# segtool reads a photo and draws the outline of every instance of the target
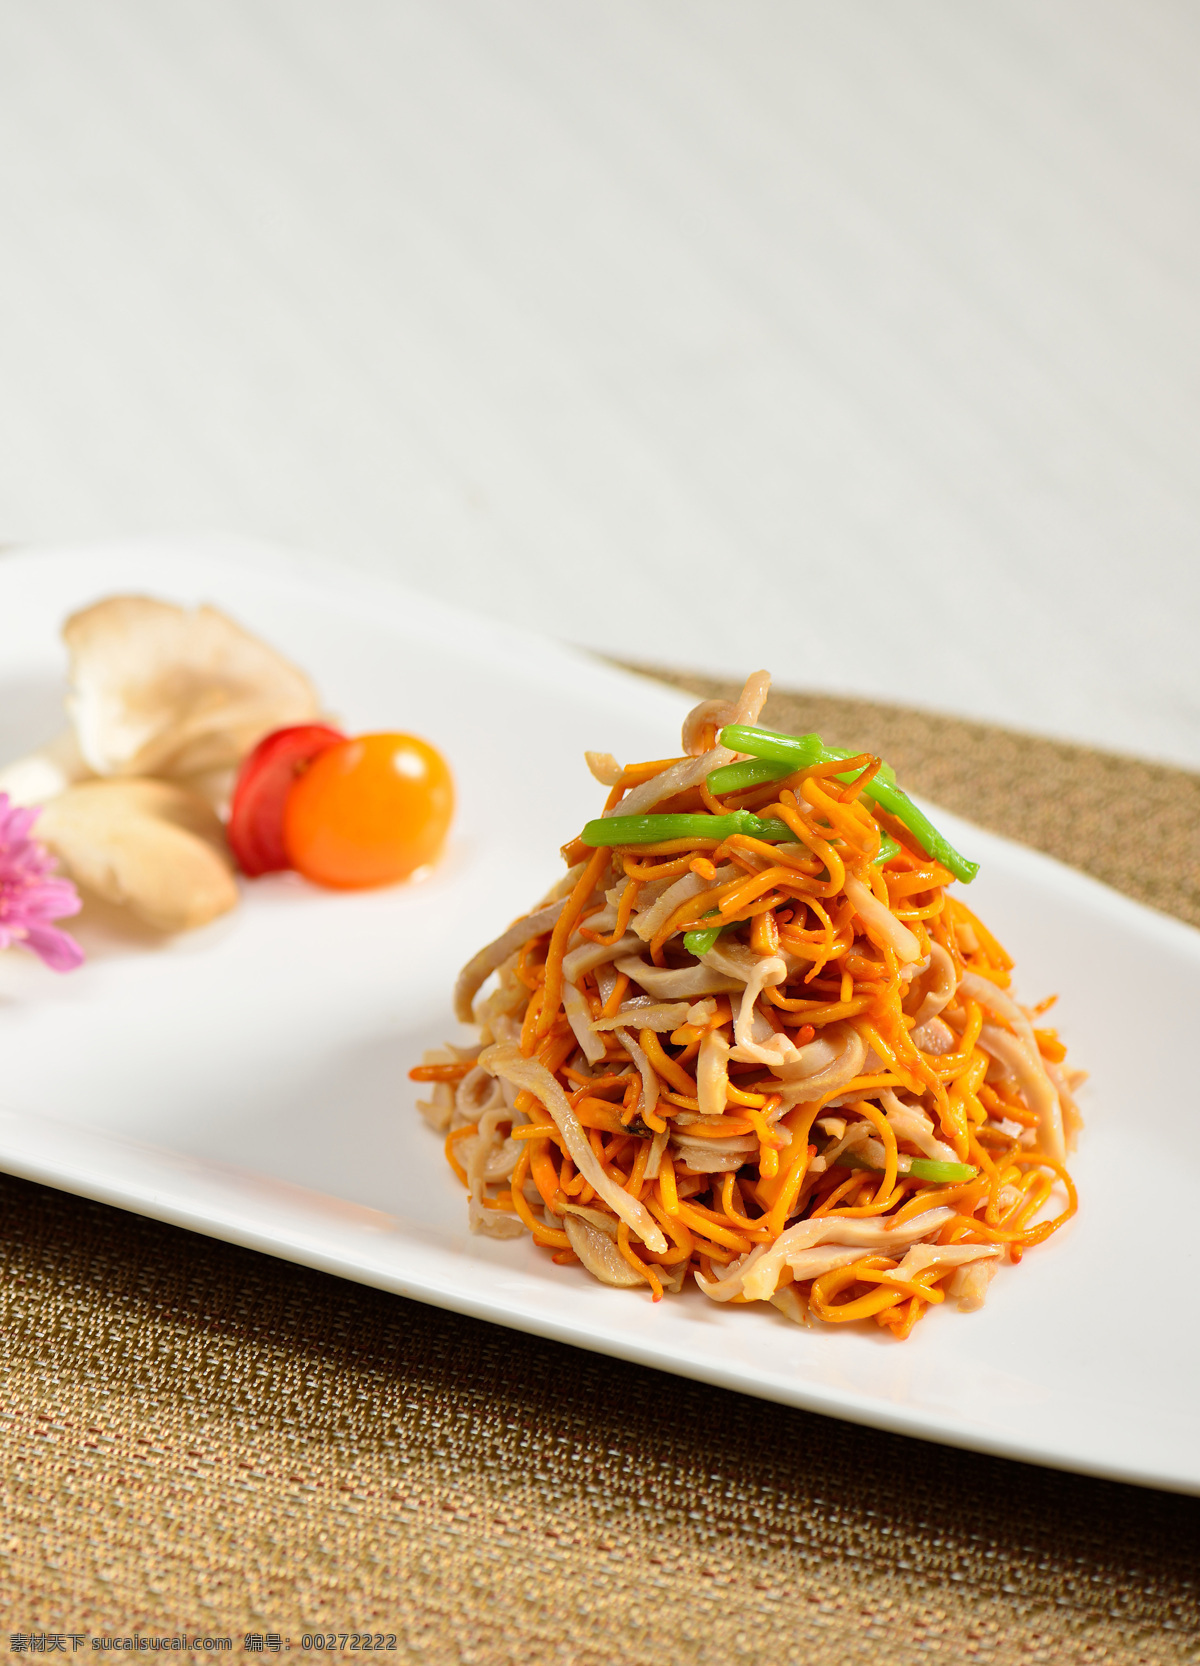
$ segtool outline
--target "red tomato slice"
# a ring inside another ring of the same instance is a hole
[[[319,723],[285,727],[266,736],[244,759],[235,785],[227,831],[228,842],[239,868],[250,878],[291,867],[283,839],[284,806],[292,785],[320,753],[346,739],[337,729]]]

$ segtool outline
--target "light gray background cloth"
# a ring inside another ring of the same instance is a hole
[[[619,656],[734,675],[766,663],[783,684],[899,701],[1200,766],[1200,684],[1193,636],[1200,616],[1200,332],[1196,304],[1200,241],[1200,13],[1180,0],[895,0],[749,0],[0,0],[0,543],[231,529],[314,549]]]

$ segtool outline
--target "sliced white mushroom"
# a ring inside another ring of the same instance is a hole
[[[801,1283],[816,1279],[826,1273],[878,1254],[877,1250],[861,1247],[847,1247],[834,1244],[797,1251],[791,1256],[788,1263],[795,1281]]]
[[[923,997],[914,1017],[914,1025],[918,1029],[928,1024],[948,1005],[955,993],[958,981],[953,959],[941,944],[933,942],[930,947],[928,973],[923,982]]]
[[[538,904],[539,909],[568,897],[586,867],[586,861],[582,861],[568,869],[551,887]]]
[[[1010,1023],[1017,1036],[1023,1063],[993,1025],[984,1025],[980,1040],[986,1050],[1016,1076],[1028,1107],[1038,1115],[1038,1140],[1042,1141],[1042,1150],[1060,1163],[1067,1161],[1067,1137],[1063,1128],[1062,1106],[1037,1044],[1028,1016],[1005,990],[999,990],[989,978],[980,978],[977,973],[965,973],[957,992],[980,1004],[984,1011]]]
[[[834,1165],[841,1156],[848,1152],[865,1158],[865,1149],[871,1141],[873,1125],[865,1119],[843,1124],[843,1132],[828,1149],[814,1158],[811,1166],[815,1172],[821,1172]],[[881,1151],[883,1146],[879,1142],[875,1142]]]
[[[658,1178],[661,1166],[661,1161],[671,1134],[671,1127],[668,1123],[664,1128],[655,1132],[651,1143],[649,1155],[644,1172],[644,1177],[648,1182]]]
[[[698,784],[714,770],[734,760],[740,755],[720,745],[686,758],[657,775],[637,785],[615,806],[605,811],[604,815],[640,815],[648,813],[659,804]],[[732,721],[744,725],[756,722],[769,689],[770,679],[766,672],[755,672],[747,681],[732,714]]]
[[[687,1267],[685,1262],[681,1261],[668,1266],[659,1263],[657,1274],[664,1293],[677,1294],[681,1292],[686,1275]]]
[[[743,986],[742,981],[725,975],[699,963],[679,968],[662,968],[654,966],[623,949],[615,963],[619,971],[624,973],[651,995],[663,1001],[738,990]]]
[[[578,983],[586,970],[593,970],[629,953],[631,948],[639,946],[637,938],[631,933],[627,933],[614,944],[583,942],[577,947],[570,950],[563,958],[563,975],[567,980]]]
[[[464,1126],[472,1122],[477,1123],[484,1113],[498,1108],[504,1104],[504,1096],[500,1085],[494,1077],[476,1064],[459,1083],[453,1091],[453,1103],[456,1125]]]
[[[696,1075],[699,1111],[703,1115],[718,1117],[724,1112],[728,1095],[728,1064],[730,1045],[721,1029],[714,1028],[707,1031],[701,1042],[697,1058]]]
[[[1073,1149],[1077,1134],[1083,1126],[1083,1118],[1068,1081],[1070,1073],[1043,1059],[1044,1068],[1058,1096],[1063,1116],[1064,1138],[1067,1150]],[[1087,1073],[1078,1073],[1085,1079]]]
[[[522,1017],[528,1005],[529,990],[514,973],[518,956],[514,954],[498,968],[499,976],[497,985],[488,996],[480,1000],[475,1008],[474,1021],[480,1025],[485,1045],[492,1040],[512,1041],[520,1037]]]
[[[455,1109],[456,1097],[453,1086],[445,1082],[435,1082],[429,1085],[429,1099],[416,1101],[417,1108],[428,1125],[433,1131],[444,1135],[448,1132]],[[424,1050],[421,1062],[424,1066],[456,1063],[454,1055],[448,1047]]]
[[[657,1075],[644,1050],[627,1029],[618,1027],[613,1033],[637,1068],[641,1076],[642,1090],[639,1113],[643,1117],[654,1112],[658,1103],[660,1084]]]
[[[844,888],[846,897],[852,904],[869,937],[877,946],[891,948],[902,964],[918,962],[922,957],[919,941],[909,928],[886,908],[863,881],[848,875]]]
[[[566,905],[565,897],[517,921],[496,939],[478,952],[459,973],[454,989],[454,1008],[456,1017],[465,1024],[472,1021],[472,1004],[476,994],[486,980],[511,954],[533,938],[553,928]]]
[[[652,902],[636,913],[631,923],[634,931],[645,942],[650,942],[676,909],[684,902],[735,877],[737,870],[731,865],[724,865],[715,871],[715,878],[708,880],[690,871],[675,881]]]
[[[779,1286],[769,1300],[784,1316],[793,1322],[808,1327],[811,1323],[807,1302],[793,1284]]]
[[[720,1139],[688,1138],[686,1130],[678,1130],[671,1134],[671,1148],[694,1173],[719,1173],[736,1171],[748,1161],[757,1157],[759,1145],[756,1135],[737,1135]]]
[[[786,980],[788,967],[780,956],[765,956],[758,959],[745,986],[734,1024],[735,1045],[730,1056],[737,1061],[763,1063],[777,1073],[801,1061],[801,1052],[786,1034],[775,1031],[763,1013],[758,1010],[757,1003],[765,987],[774,987]]]
[[[840,1021],[824,1026],[813,1040],[797,1050],[796,1059],[775,1071],[781,1081],[805,1099],[815,1099],[835,1092],[861,1073],[867,1057],[867,1043],[852,1024]]]
[[[719,746],[696,757],[687,758],[669,767],[658,775],[640,783],[613,807],[602,812],[605,816],[645,815],[659,804],[690,788],[695,787],[714,770],[734,760],[738,754]]]
[[[996,1025],[984,1023],[979,1038],[980,1045],[1004,1070],[1015,1078],[1028,1108],[1038,1116],[1038,1135],[1047,1154],[1060,1162],[1065,1160],[1066,1150],[1061,1108],[1057,1093],[1046,1072],[1035,1042],[1031,1048],[1018,1036]]]
[[[564,1216],[563,1227],[573,1250],[586,1269],[602,1283],[619,1287],[632,1287],[646,1282],[627,1262],[612,1239],[595,1224],[572,1211]]]
[[[736,702],[723,699],[710,699],[701,702],[690,710],[684,720],[681,738],[684,752],[691,756],[697,755],[702,749],[705,732],[710,730],[717,731],[730,724],[752,725],[757,721],[770,689],[770,675],[765,671],[757,671],[748,678]]]
[[[681,742],[684,753],[689,756],[699,756],[705,749],[705,741],[708,736],[718,733],[721,729],[735,721],[736,706],[734,702],[726,699],[709,699],[700,702],[689,711],[684,720],[681,733]]]
[[[664,1253],[668,1247],[666,1239],[649,1211],[611,1178],[597,1159],[575,1111],[554,1076],[537,1060],[524,1058],[514,1044],[498,1044],[484,1050],[478,1060],[482,1067],[519,1088],[528,1090],[540,1101],[558,1127],[569,1155],[588,1184],[655,1254]]]
[[[185,777],[236,766],[257,741],[274,729],[315,719],[321,707],[308,677],[271,648],[211,606],[191,610],[144,596],[113,596],[69,617],[62,632],[70,655],[70,691],[67,703],[85,762],[99,775]]]
[[[783,1268],[803,1253],[824,1244],[891,1254],[896,1248],[936,1234],[953,1216],[953,1209],[936,1206],[899,1225],[890,1217],[858,1218],[818,1217],[792,1225],[770,1245],[759,1245],[739,1261],[732,1264],[720,1279],[708,1280],[696,1273],[697,1285],[714,1300],[727,1301],[740,1292],[752,1300],[768,1300],[777,1287]]]
[[[613,1242],[617,1243],[618,1231],[618,1223],[614,1217],[590,1206],[577,1204],[568,1201],[564,1203],[561,1216],[572,1215],[588,1222]],[[547,1216],[551,1215],[554,1211],[546,1210]]]
[[[984,1305],[989,1284],[999,1269],[999,1259],[978,1261],[959,1267],[947,1282],[948,1295],[957,1299],[959,1310],[966,1312],[975,1311]]]
[[[885,1088],[879,1091],[879,1099],[884,1108],[887,1121],[899,1139],[914,1145],[923,1156],[933,1160],[953,1163],[959,1160],[953,1148],[936,1137],[932,1120],[920,1107],[903,1104],[892,1089]]]
[[[749,675],[739,696],[732,719],[733,723],[742,726],[751,726],[756,724],[769,693],[771,684],[771,675],[765,670],[759,670]]]
[[[590,772],[596,781],[611,788],[621,779],[622,769],[613,754],[594,751],[584,751],[584,758]]]
[[[927,1243],[920,1243],[908,1250],[890,1276],[897,1279],[910,1279],[919,1273],[933,1267],[953,1267],[958,1268],[978,1262],[997,1261],[1004,1253],[1001,1245],[962,1244],[942,1245]]]
[[[746,945],[728,937],[723,936],[718,938],[703,957],[703,962],[707,967],[734,979],[743,987],[754,974],[762,957]],[[787,957],[781,954],[770,958],[783,960],[787,967]]]
[[[589,914],[587,921],[587,928],[592,937],[611,935],[615,928],[618,916],[618,904],[607,902],[600,912]],[[578,946],[591,940],[582,936],[576,926],[571,935],[571,946]]]
[[[46,805],[38,822],[38,834],[76,883],[108,901],[125,906],[151,926],[168,934],[201,926],[237,905],[238,890],[220,821],[205,800],[175,784],[154,780],[131,779],[87,782],[69,788]]]
[[[687,1022],[690,1007],[687,1002],[656,1002],[651,999],[642,998],[641,1004],[637,1001],[623,1003],[612,1016],[594,1020],[594,1028],[598,1031],[620,1028],[633,1023],[639,1029],[649,1029],[665,1033],[679,1028]]]
[[[504,1211],[490,1210],[485,1205],[486,1187],[489,1183],[509,1178],[521,1154],[519,1142],[500,1137],[499,1128],[511,1115],[506,1105],[502,1104],[480,1115],[476,1134],[463,1142],[463,1157],[468,1180],[468,1222],[470,1231],[501,1239],[511,1239],[521,1235],[524,1229],[520,1219]]]
[[[562,993],[564,1011],[575,1037],[589,1064],[594,1065],[605,1057],[606,1050],[604,1042],[593,1026],[590,1006],[578,987],[569,981],[564,981]]]
[[[919,1026],[914,1027],[910,1034],[913,1044],[924,1053],[934,1056],[942,1056],[954,1051],[957,1044],[957,1038],[947,1023],[941,1017],[935,1016]]]

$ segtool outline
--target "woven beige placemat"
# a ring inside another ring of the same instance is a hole
[[[1,1178],[0,1653],[17,1637],[83,1639],[165,1635],[230,1637],[230,1654],[253,1659],[314,1632],[395,1634],[391,1660],[472,1666],[730,1666],[903,1666],[913,1661],[1200,1663],[1200,1502],[953,1451],[782,1408],[456,1317],[19,1181]],[[768,718],[883,749],[912,785],[1197,921],[1197,780],[1188,775],[876,706],[808,699],[773,706]],[[1132,859],[1136,847],[1159,853],[1153,875]]]

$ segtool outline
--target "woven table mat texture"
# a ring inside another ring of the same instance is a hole
[[[0,1647],[13,1659],[12,1634],[230,1636],[232,1657],[249,1658],[245,1634],[339,1632],[396,1634],[386,1659],[439,1666],[729,1666],[900,1666],[923,1661],[1200,1663],[1200,1501],[964,1453],[773,1405],[444,1313],[16,1179],[2,1177]],[[1158,906],[1197,921],[1195,838],[1200,782],[1185,773],[857,701],[779,696],[763,720],[882,750],[908,784],[1002,831],[1017,834]],[[1135,810],[1143,849],[1149,822],[1159,869],[1148,876],[1129,858]],[[704,694],[728,687],[672,677]]]

